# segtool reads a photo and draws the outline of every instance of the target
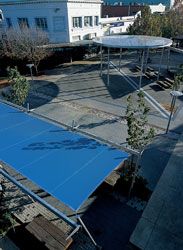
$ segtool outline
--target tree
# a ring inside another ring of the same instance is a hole
[[[182,16],[183,12],[183,5],[179,6],[180,7],[175,7],[169,11],[161,15],[155,13],[151,13],[150,9],[147,5],[142,11],[141,16],[139,15],[134,22],[133,25],[130,26],[128,30],[129,34],[134,35],[144,35],[157,36],[161,36],[170,38],[178,35],[182,35],[183,33],[183,20]]]
[[[132,26],[131,24],[128,30],[129,34],[134,35],[144,35],[159,36],[161,35],[160,22],[160,18],[159,16],[155,14],[151,14],[151,11],[149,6],[146,6],[142,9],[141,13],[141,17],[139,14],[138,16],[134,22]]]
[[[138,171],[138,167],[141,156],[145,148],[151,141],[155,135],[155,131],[154,128],[150,128],[146,125],[148,121],[147,116],[150,110],[150,108],[146,105],[144,97],[144,93],[140,90],[137,94],[137,103],[134,107],[132,96],[131,94],[127,99],[127,104],[126,117],[128,129],[128,136],[126,140],[128,144],[132,149],[137,151],[138,153],[138,158],[135,167],[134,173],[133,173],[131,185],[129,191],[129,197],[130,195],[134,185],[136,176]]]
[[[174,2],[173,9],[175,10],[182,15],[183,15],[183,1],[181,0],[175,0]]]
[[[173,9],[161,17],[161,24],[162,36],[165,37],[171,38],[176,36],[181,35],[183,34],[183,21],[182,14],[177,10],[179,9]]]
[[[38,72],[38,68],[40,61],[47,57],[50,53],[46,47],[48,43],[48,38],[46,33],[39,29],[32,29],[25,27],[23,27],[19,30],[11,29],[7,30],[4,34],[2,32],[1,37],[1,42],[0,46],[2,49],[1,48],[1,53],[6,56],[15,59],[19,59],[23,60],[25,59],[34,64],[36,71],[37,74]]]
[[[174,78],[174,82],[172,87],[174,88],[172,89],[178,91],[182,85],[183,83],[183,65],[180,65],[180,68],[178,72],[175,76]]]
[[[7,97],[7,100],[12,102],[18,105],[20,105],[24,104],[26,99],[28,95],[29,89],[29,84],[27,80],[24,76],[21,76],[16,67],[11,69],[9,67],[8,72],[8,76],[10,83],[11,81],[11,86],[10,93]]]

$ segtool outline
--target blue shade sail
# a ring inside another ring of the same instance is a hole
[[[66,130],[60,127],[23,112],[13,107],[0,103],[0,156],[1,160],[12,166],[17,171],[38,185],[53,196],[67,205],[75,211],[79,209],[81,205],[89,196],[102,182],[110,173],[115,168],[128,157],[128,154],[119,150],[109,147],[94,140]]]

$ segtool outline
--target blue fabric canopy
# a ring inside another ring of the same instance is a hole
[[[17,171],[38,185],[46,191],[76,211],[81,205],[112,170],[128,157],[127,153],[115,149],[102,144],[94,140],[66,130],[62,128],[23,112],[13,107],[0,103],[0,159],[13,167]]]

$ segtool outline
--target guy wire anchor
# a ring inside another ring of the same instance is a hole
[[[78,125],[77,122],[74,120],[72,120],[72,127],[71,125],[72,129],[73,130],[74,130],[78,128],[79,127],[79,123]]]

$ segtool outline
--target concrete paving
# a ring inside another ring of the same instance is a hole
[[[70,75],[59,78],[55,81],[48,77],[48,80],[38,80],[34,82],[31,93],[28,99],[31,108],[35,108],[34,112],[64,124],[71,126],[74,120],[81,131],[86,132],[97,137],[122,146],[126,146],[127,128],[126,122],[124,118],[126,107],[126,102],[127,96],[135,91],[115,69],[111,67],[110,87],[106,83],[106,73],[105,69],[102,79],[99,75],[99,66],[97,62],[96,64],[82,66],[79,72],[73,71],[73,75],[69,70]],[[149,123],[156,128],[156,131],[159,135],[143,154],[140,173],[148,182],[148,186],[152,191],[156,185],[176,143],[177,138],[173,138],[163,136],[167,125],[167,121],[158,111],[151,107],[151,111],[149,117]],[[128,67],[137,61],[132,52],[126,60],[122,61],[122,66],[126,73],[131,74]],[[171,128],[176,127],[178,133],[178,125],[181,124],[180,116],[176,114],[171,124]],[[166,98],[167,93],[161,93],[162,97]],[[115,61],[117,65],[117,59],[113,58],[114,62]],[[179,111],[180,115],[182,111],[180,107]]]
[[[163,118],[153,107],[149,117],[149,121],[153,126],[157,126],[159,134],[152,143],[145,151],[142,157],[139,174],[147,180],[149,189],[153,191],[155,189],[151,199],[146,208],[131,238],[131,242],[138,247],[142,249],[183,249],[182,240],[181,211],[182,207],[180,199],[183,196],[180,190],[175,191],[174,186],[178,179],[181,188],[181,175],[179,176],[180,159],[176,157],[179,152],[181,156],[180,148],[182,139],[176,144],[182,129],[182,100],[178,100],[177,105],[178,109],[171,122],[171,128],[176,134],[163,135],[167,124],[167,119]],[[126,106],[126,96],[135,90],[131,87],[125,88],[126,81],[111,67],[111,84],[109,88],[106,84],[106,75],[104,74],[102,79],[99,79],[97,69],[94,65],[91,72],[86,71],[71,77],[67,77],[57,81],[58,93],[56,96],[58,99],[53,98],[47,103],[36,108],[36,113],[43,114],[58,121],[71,125],[73,119],[81,126],[81,129],[102,138],[121,144],[125,144],[127,134],[125,121],[121,120],[111,119],[111,115],[123,117]],[[110,241],[103,240],[106,236],[102,230],[107,225],[98,223],[98,229],[92,226],[93,222],[87,216],[87,211],[85,217],[89,221],[88,225],[98,242],[108,242],[105,246],[109,245],[111,250]],[[170,102],[170,97],[167,91],[163,92],[155,92],[154,97],[162,103],[166,103]],[[143,87],[153,95],[153,89],[147,85]],[[171,181],[167,180],[167,175],[171,177],[172,169],[177,172],[172,177]],[[40,90],[42,94],[50,93],[49,88]],[[89,112],[96,109],[106,114],[102,116],[97,114],[100,112]],[[133,230],[137,216],[131,225]],[[119,241],[115,238],[117,246],[119,250]],[[128,70],[123,66],[123,70],[130,74]],[[127,236],[122,239],[126,241],[130,237]],[[117,88],[117,92],[113,92],[113,88]],[[125,62],[129,67],[129,60]],[[98,217],[95,221],[100,221]],[[125,232],[126,228],[121,231]],[[121,223],[120,229],[123,227]],[[122,81],[123,85],[117,83],[121,83]],[[160,178],[163,172],[162,178]],[[155,188],[158,182],[157,188]]]
[[[98,63],[80,67],[70,68],[54,71],[53,75],[50,71],[50,76],[46,76],[35,80],[32,84],[32,89],[28,99],[31,108],[33,108],[35,113],[49,118],[64,124],[72,126],[73,119],[81,130],[95,136],[117,144],[126,146],[127,128],[124,118],[126,107],[126,99],[129,94],[135,91],[115,69],[111,67],[111,84],[107,87],[106,80],[106,70],[102,78],[99,77],[98,67]],[[145,151],[142,157],[140,173],[147,180],[149,189],[153,191],[168,162],[175,147],[179,134],[182,130],[181,126],[182,122],[179,114],[182,114],[182,107],[180,102],[178,113],[176,113],[170,127],[177,133],[166,136],[164,134],[167,123],[167,121],[152,105],[151,113],[149,117],[149,122],[152,126],[156,127],[158,135],[153,142]],[[133,223],[129,226],[128,235],[126,234],[122,240],[121,246],[128,241],[129,237],[135,226],[140,215],[135,213],[132,217],[134,218]],[[133,52],[124,63],[123,67],[126,73],[130,74],[127,66],[125,70],[125,65],[129,66],[135,61]],[[100,230],[96,231],[91,226],[91,229],[100,242],[101,238]],[[123,222],[120,227],[121,234],[126,231]],[[131,208],[126,210],[126,219],[130,214]],[[166,95],[164,91],[159,97],[166,98]],[[103,221],[99,227],[105,228]],[[117,239],[118,244],[116,246],[120,247],[120,240]],[[107,217],[110,226],[110,221]],[[114,241],[117,238],[113,237]]]
[[[153,250],[153,249],[158,250],[162,249],[171,250],[175,249],[178,250],[183,250],[183,216],[182,212],[183,208],[183,187],[182,183],[183,177],[183,157],[182,153],[183,141],[183,135],[181,135],[179,140],[175,147],[166,167],[147,205],[137,226],[130,239],[131,243],[140,248],[140,249]]]

